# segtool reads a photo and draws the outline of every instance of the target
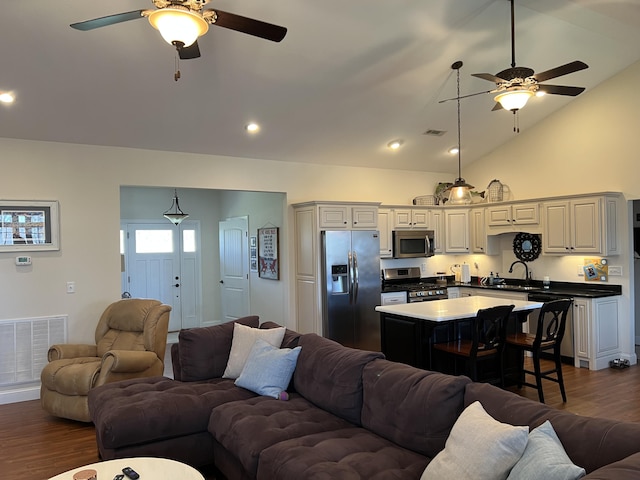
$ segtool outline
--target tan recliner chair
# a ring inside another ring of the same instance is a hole
[[[90,422],[87,396],[90,389],[104,384],[127,379],[162,375],[164,371],[164,360],[171,307],[156,300],[146,299],[124,299],[109,305],[100,318],[95,334],[96,345],[74,344],[63,344],[51,346],[48,352],[49,363],[43,368],[41,375],[41,402],[44,409],[55,416],[86,422]]]

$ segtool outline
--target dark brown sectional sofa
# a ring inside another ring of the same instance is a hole
[[[480,401],[486,412],[501,422],[535,428],[549,418],[571,461],[587,470],[586,479],[640,479],[640,424],[584,417],[557,410],[487,384],[472,383],[469,379],[432,372],[385,360],[381,353],[350,349],[313,334],[300,335],[287,329],[282,347],[302,346],[286,401],[257,395],[234,385],[233,380],[222,379],[233,337],[233,323],[223,325],[183,330],[172,352],[175,379],[159,377],[118,382],[98,387],[90,392],[89,405],[101,458],[108,459],[135,456],[157,456],[175,459],[198,467],[213,463],[229,480],[244,479],[276,480],[305,479],[419,479],[428,463],[441,451],[458,416],[471,402]],[[245,325],[258,327],[257,316],[238,320]],[[259,328],[274,328],[277,324],[267,323]]]

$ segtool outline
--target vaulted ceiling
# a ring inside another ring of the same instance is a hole
[[[82,33],[69,27],[71,23],[137,9],[154,8],[149,0],[69,1],[14,0],[3,2],[0,18],[0,91],[13,91],[17,98],[13,105],[0,105],[0,136],[5,137],[303,162],[445,172],[454,172],[458,164],[445,150],[457,143],[456,101],[438,103],[456,95],[456,80],[450,64],[461,59],[461,94],[490,90],[493,84],[470,75],[478,72],[496,73],[511,66],[510,9],[508,0],[323,0],[214,0],[206,6],[288,27],[288,33],[280,44],[214,26],[199,41],[202,58],[177,62],[175,52],[143,18]],[[540,72],[578,59],[589,65],[589,69],[554,79],[551,84],[584,86],[588,90],[576,98],[553,95],[532,99],[517,117],[523,131],[569,103],[589,94],[590,89],[640,59],[640,2],[636,0],[515,0],[516,62]],[[492,112],[494,95],[484,94],[461,100],[463,165],[481,157],[513,137],[514,115],[504,110]],[[252,120],[261,124],[261,132],[249,136],[243,127]],[[385,145],[393,139],[403,139],[403,147],[393,153]],[[424,135],[427,130],[444,131],[442,136]],[[182,72],[179,81],[173,80],[176,67]]]

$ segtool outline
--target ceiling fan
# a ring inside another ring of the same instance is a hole
[[[107,16],[76,23],[69,25],[75,29],[85,31],[145,17],[149,20],[150,24],[159,31],[167,43],[176,47],[180,59],[189,59],[201,57],[197,39],[208,31],[209,25],[215,25],[276,42],[280,42],[287,33],[287,28],[215,9],[202,9],[211,0],[151,0],[156,9],[131,11]]]
[[[552,94],[570,96],[577,96],[586,89],[581,87],[558,85],[551,85],[540,83],[548,80],[588,68],[588,65],[581,61],[574,61],[537,74],[530,68],[516,66],[515,55],[515,29],[514,0],[510,0],[511,8],[511,48],[512,56],[511,67],[504,70],[494,75],[487,73],[477,73],[471,75],[489,81],[496,83],[496,89],[467,95],[459,98],[463,98],[486,93],[498,93],[495,97],[496,104],[492,110],[506,109],[515,112],[525,106],[529,98],[538,93]],[[452,100],[457,98],[451,98],[440,102]]]

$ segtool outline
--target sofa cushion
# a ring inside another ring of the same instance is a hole
[[[219,378],[200,383],[185,383],[162,377],[153,377],[110,383],[90,390],[88,398],[90,416],[95,425],[98,444],[105,448],[114,449],[129,445],[141,444],[206,431],[212,409],[223,403],[255,397],[253,392],[234,386],[233,381]]]
[[[301,347],[297,347],[293,349],[285,348],[281,349],[273,346],[261,339],[257,339],[250,352],[240,376],[236,379],[235,384],[240,387],[250,390],[260,395],[264,395],[279,399],[281,395],[287,388],[293,374]]]
[[[382,353],[359,350],[345,347],[333,341],[314,334],[302,335],[298,344],[302,347],[293,379],[295,390],[319,407],[339,416],[356,425],[360,425],[362,405],[362,372],[366,364],[377,358],[385,358]]]
[[[640,435],[640,423],[623,422],[599,418],[584,417],[554,408],[487,384],[471,383],[465,388],[465,406],[479,400],[488,413],[497,420],[515,425],[527,425],[531,428],[536,428],[547,420],[550,420],[569,457],[573,463],[584,468],[588,473],[609,464],[623,459],[639,451],[638,442]],[[583,439],[590,439],[586,443]]]
[[[255,477],[259,457],[262,451],[270,446],[285,440],[319,432],[329,431],[352,427],[349,423],[317,407],[299,395],[293,394],[288,402],[283,402],[266,396],[256,397],[248,400],[228,403],[213,409],[209,422],[209,430],[217,442],[236,457],[250,477]]]
[[[487,414],[479,402],[475,402],[464,410],[454,425],[445,447],[429,464],[422,475],[420,480],[440,479],[473,480],[477,479],[490,480],[505,480],[512,468],[522,455],[527,444],[529,429],[523,426],[514,426],[497,421]]]
[[[550,422],[547,420],[540,426],[534,429],[529,433],[527,445],[522,456],[511,470],[507,480],[547,480],[551,479],[564,480],[577,480],[585,475],[585,470],[573,464],[567,455]]]
[[[464,408],[464,388],[471,381],[465,376],[452,376],[416,368],[404,364],[378,359],[366,364],[363,374],[363,394],[362,426],[401,446],[423,454],[431,458],[444,448],[446,440],[455,422]]]
[[[317,433],[281,442],[266,449],[260,456],[257,474],[257,480],[287,479],[324,480],[361,480],[417,479],[429,461],[427,457],[403,448],[363,428],[353,427],[345,429]]]
[[[222,376],[225,378],[236,379],[241,373],[247,358],[255,341],[259,338],[276,347],[280,348],[284,335],[285,331],[284,327],[269,329],[261,329],[248,327],[244,325],[236,323],[234,327],[232,343],[227,365]]]
[[[177,345],[172,346],[172,356],[174,375],[175,380],[190,381],[197,381],[221,377],[226,367],[231,348],[234,326],[237,323],[251,327],[257,327],[259,323],[259,316],[249,316],[219,325],[186,329],[180,331]]]

